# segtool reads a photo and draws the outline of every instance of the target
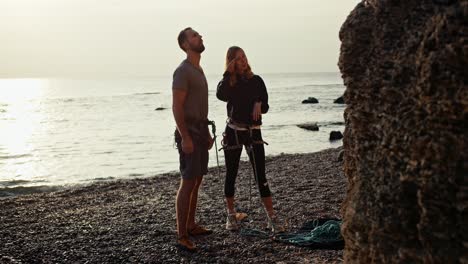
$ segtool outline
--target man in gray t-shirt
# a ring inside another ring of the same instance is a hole
[[[198,192],[203,176],[207,173],[208,163],[208,151],[212,146],[214,142],[209,132],[208,125],[208,85],[200,63],[201,54],[205,49],[202,38],[197,32],[190,28],[186,28],[179,33],[178,40],[179,46],[188,56],[174,72],[172,88],[173,98],[173,113],[177,128],[175,132],[175,137],[179,153],[181,180],[176,199],[176,215],[178,239],[176,244],[181,248],[192,251],[196,249],[195,244],[189,239],[189,235],[194,236],[212,233],[211,231],[194,222],[197,205]]]
[[[172,89],[187,92],[184,105],[185,120],[200,121],[205,121],[208,117],[208,86],[207,81],[203,72],[200,68],[193,65],[186,58],[178,67],[174,72],[173,79]]]

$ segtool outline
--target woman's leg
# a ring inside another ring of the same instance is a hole
[[[253,130],[252,133],[253,145],[252,149],[253,153],[249,153],[249,158],[256,177],[255,177],[260,193],[261,198],[262,196],[262,201],[270,217],[274,216],[273,204],[272,200],[271,193],[266,177],[265,166],[265,151],[264,146],[262,142],[261,131],[259,130]]]
[[[262,197],[262,201],[264,205],[266,210],[267,210],[268,215],[270,218],[275,216],[275,213],[273,207],[272,197],[270,196],[268,197]]]
[[[236,179],[238,172],[240,158],[242,150],[242,145],[238,144],[238,140],[236,140],[236,131],[226,126],[226,134],[225,143],[229,148],[224,150],[226,170],[225,186],[224,190],[226,202],[227,209],[229,213],[235,213],[234,205],[235,185]]]
[[[236,212],[234,205],[234,197],[225,197],[226,205],[228,213],[229,214],[235,214]]]

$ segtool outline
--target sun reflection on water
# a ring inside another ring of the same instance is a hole
[[[37,163],[31,161],[34,144],[31,139],[33,134],[37,132],[38,126],[43,117],[41,111],[39,111],[40,101],[47,81],[42,79],[0,79],[0,171],[2,172],[0,176],[0,181],[6,181],[15,179],[28,180],[37,176],[38,170]]]

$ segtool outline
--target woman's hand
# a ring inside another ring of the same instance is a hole
[[[226,70],[227,71],[232,74],[236,73],[235,72],[235,66],[236,58],[235,58],[227,65]]]
[[[262,103],[260,102],[256,102],[254,105],[252,115],[253,120],[256,121],[260,120],[261,116],[261,107]]]

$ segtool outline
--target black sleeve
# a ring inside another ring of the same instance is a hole
[[[230,99],[230,94],[231,89],[230,82],[230,74],[227,72],[226,71],[223,75],[223,79],[218,83],[216,95],[219,100],[226,102]]]
[[[262,114],[264,114],[268,112],[269,108],[268,99],[268,95],[266,87],[264,82],[261,77],[258,76],[258,80],[260,92],[260,96],[258,100],[262,102],[261,109]]]

